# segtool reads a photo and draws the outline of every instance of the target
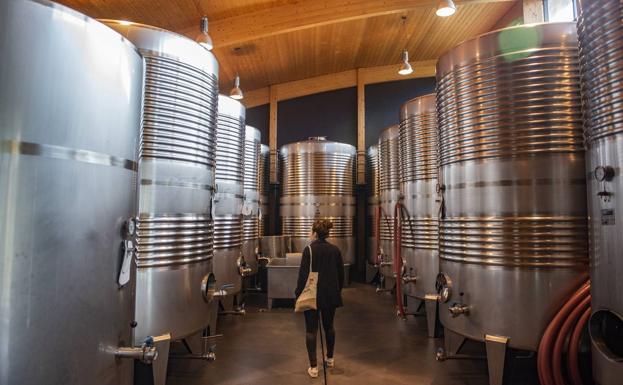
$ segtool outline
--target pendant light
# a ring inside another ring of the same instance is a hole
[[[231,89],[230,93],[230,97],[237,100],[243,99],[243,93],[240,87],[240,78],[237,74],[234,80],[234,87]]]
[[[412,73],[413,71],[412,67],[409,62],[408,51],[404,49],[402,56],[402,61],[403,61],[398,72],[401,75],[408,75]]]
[[[212,40],[208,33],[208,20],[207,16],[203,16],[200,21],[200,34],[197,36],[196,41],[198,43],[206,49],[208,50],[212,50],[213,46]]]
[[[452,0],[441,0],[443,1],[439,1],[438,6],[436,11],[436,15],[442,17],[447,17],[453,15],[456,11],[456,7]]]

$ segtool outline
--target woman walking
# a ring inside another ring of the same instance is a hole
[[[336,308],[342,306],[341,292],[344,282],[344,265],[340,250],[335,246],[326,241],[333,224],[327,220],[316,220],[312,227],[312,243],[303,251],[296,292],[297,299],[305,287],[310,270],[310,250],[311,248],[312,271],[318,272],[317,295],[317,310],[308,310],[304,312],[306,329],[306,344],[310,365],[308,372],[309,376],[313,378],[318,377],[318,369],[316,351],[318,328],[321,319],[324,331],[327,349],[327,357],[326,362],[328,367],[334,367],[334,360],[335,332],[333,324]]]

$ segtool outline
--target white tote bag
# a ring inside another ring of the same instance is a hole
[[[317,292],[318,272],[313,272],[312,269],[312,250],[311,246],[308,246],[310,255],[310,260],[309,273],[306,284],[304,289],[298,298],[295,305],[295,312],[303,312],[309,310],[317,310]]]

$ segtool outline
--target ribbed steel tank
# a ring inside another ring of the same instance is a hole
[[[368,240],[367,244],[368,256],[368,263],[374,266],[377,262],[378,244],[376,236],[377,219],[380,195],[379,182],[379,172],[378,145],[373,145],[368,148],[366,154],[367,166],[366,170],[367,172],[366,181],[368,202],[367,207],[367,226]]]
[[[385,278],[393,280],[394,276],[394,237],[395,217],[394,213],[396,205],[400,198],[400,191],[399,168],[400,163],[399,150],[399,136],[400,132],[399,125],[393,125],[386,128],[381,132],[378,143],[379,151],[379,184],[380,198],[379,203],[381,208],[380,212],[379,251],[379,271]]]
[[[623,220],[615,218],[623,212],[623,200],[617,195],[623,192],[623,181],[620,174],[623,169],[623,96],[621,92],[623,85],[623,60],[620,47],[623,42],[623,25],[622,21],[623,3],[619,0],[588,1],[582,0],[580,6],[578,29],[580,44],[580,60],[584,114],[584,124],[587,152],[587,173],[589,180],[589,202],[592,312],[589,325],[592,343],[594,378],[599,385],[619,384],[623,375],[623,270],[623,257],[621,253],[623,246]]]
[[[242,208],[244,195],[243,182],[245,126],[245,107],[239,102],[225,95],[218,95],[218,121],[216,133],[216,191],[214,203],[214,270],[217,286],[228,285],[228,293],[238,293],[241,289],[241,275],[238,267],[241,251],[243,234],[242,227]]]
[[[402,105],[400,115],[399,155],[400,159],[400,188],[403,198],[402,203],[404,208],[401,218],[401,254],[405,262],[403,276],[405,284],[405,294],[420,299],[425,299],[426,295],[436,293],[435,283],[439,269],[438,248],[438,218],[441,200],[438,193],[437,168],[437,127],[435,94],[429,94],[411,100]]]
[[[140,123],[143,70],[142,58],[131,43],[104,25],[70,9],[48,1],[8,0],[0,2],[0,56],[2,60],[0,78],[0,384],[132,385],[132,360],[116,358],[115,349],[133,346],[131,324],[134,319],[135,268],[125,224],[134,217],[137,169],[136,156]]]
[[[218,96],[218,63],[211,53],[192,40],[171,32],[142,24],[105,20],[106,24],[126,37],[137,46],[145,61],[145,82],[143,116],[139,163],[139,199],[137,233],[137,283],[136,298],[137,326],[135,330],[136,341],[142,341],[145,337],[170,333],[173,339],[183,338],[203,329],[210,320],[209,304],[203,284],[212,271],[213,243],[213,219],[211,214],[215,183],[215,151]]]
[[[562,304],[587,278],[588,257],[585,166],[584,161],[577,34],[574,23],[550,23],[519,26],[492,32],[465,42],[441,57],[437,65],[437,104],[439,139],[439,177],[443,192],[443,207],[439,225],[440,287],[440,319],[447,329],[475,340],[483,340],[485,335],[509,338],[508,347],[535,351],[546,327]]]
[[[269,148],[267,145],[261,144],[260,151],[259,177],[260,195],[260,209],[259,232],[260,237],[268,235],[268,215],[269,209],[268,204],[270,184],[269,183]]]
[[[252,274],[256,273],[258,268],[257,253],[259,252],[260,206],[260,158],[261,134],[259,130],[247,124],[246,128],[244,150],[244,170],[243,174],[244,186],[243,225],[243,236],[242,253],[246,267],[250,270],[245,274]]]
[[[354,233],[354,221],[356,211],[354,189],[354,177],[356,157],[356,149],[352,145],[328,141],[322,136],[282,146],[280,150],[281,163],[282,193],[280,201],[280,211],[282,227],[282,234],[292,236],[292,252],[301,252],[308,245],[313,222],[317,219],[327,219],[333,221],[333,228],[327,240],[340,249],[345,265],[351,265],[354,261],[355,246]]]

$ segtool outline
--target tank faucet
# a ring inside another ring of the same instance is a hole
[[[154,346],[154,342],[152,337],[148,337],[145,341],[141,346],[133,347],[118,347],[114,353],[116,357],[121,358],[133,359],[138,360],[146,364],[152,364],[156,360],[158,356],[158,352],[156,347]]]
[[[460,315],[468,315],[469,313],[469,307],[468,305],[455,303],[454,305],[448,308],[448,309],[451,314],[453,318],[457,317]]]

